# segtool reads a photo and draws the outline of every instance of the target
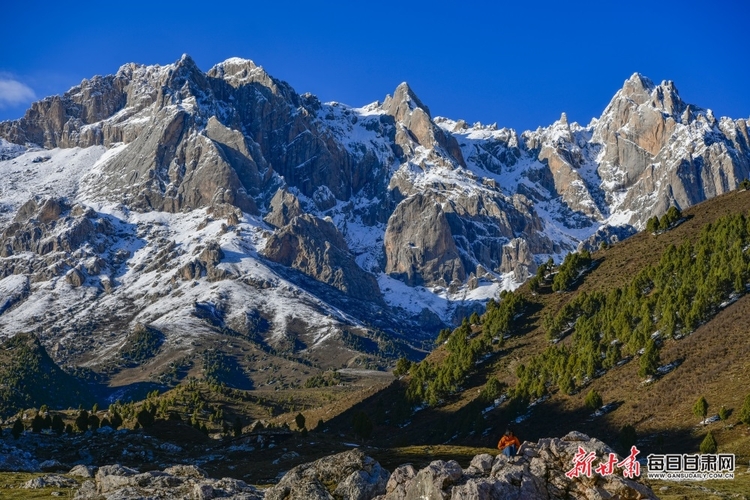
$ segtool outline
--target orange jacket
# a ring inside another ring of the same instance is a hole
[[[516,436],[511,436],[503,435],[498,444],[497,448],[501,450],[511,445],[515,445],[518,449],[521,444],[519,440]]]

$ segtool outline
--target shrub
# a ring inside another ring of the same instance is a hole
[[[85,410],[81,410],[75,421],[75,425],[76,429],[80,432],[85,432],[88,430],[89,422],[89,413]]]
[[[14,438],[18,439],[25,429],[24,425],[21,419],[20,418],[16,418],[16,419],[13,426],[11,431]]]

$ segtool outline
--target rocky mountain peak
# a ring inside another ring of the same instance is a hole
[[[272,78],[262,67],[255,64],[252,60],[236,57],[232,57],[212,67],[207,73],[208,77],[220,78],[229,83],[232,87],[237,88],[247,84],[258,83],[270,88],[275,91],[275,83]]]
[[[389,114],[393,116],[398,121],[402,121],[413,111],[417,109],[421,110],[429,117],[431,116],[429,109],[419,98],[407,82],[402,82],[395,90],[393,96],[387,95],[381,108]]]
[[[622,89],[617,94],[635,101],[639,104],[645,102],[655,88],[655,84],[651,80],[640,73],[636,72],[624,82]]]
[[[652,104],[658,109],[676,119],[684,112],[687,106],[681,98],[673,81],[664,81],[652,91]]]

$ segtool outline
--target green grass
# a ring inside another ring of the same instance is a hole
[[[382,466],[391,471],[400,465],[411,464],[417,469],[423,468],[436,460],[456,460],[463,468],[467,467],[474,456],[485,453],[496,455],[500,452],[494,448],[442,445],[420,445],[403,447],[375,449],[364,449],[365,453],[376,459]]]
[[[741,500],[750,498],[750,475],[743,465],[735,470],[735,480],[689,481],[645,481],[661,500],[706,500],[731,499]]]
[[[44,476],[49,474],[42,473],[4,472],[0,472],[0,500],[11,499],[30,499],[71,498],[75,495],[76,488],[54,488],[28,489],[20,488],[23,484],[32,479]],[[53,492],[62,492],[61,496],[52,496]],[[72,478],[78,481],[80,485],[80,479]]]

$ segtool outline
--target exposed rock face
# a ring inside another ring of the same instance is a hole
[[[429,109],[420,100],[405,81],[397,87],[393,96],[387,96],[383,103],[382,108],[386,113],[394,117],[399,126],[395,138],[395,143],[405,151],[413,152],[415,143],[426,148],[440,147],[462,166],[464,166],[463,156],[456,140],[452,135],[447,134],[432,121]]]
[[[715,119],[712,112],[687,104],[681,99],[673,82],[667,81],[657,85],[641,75],[634,74],[612,100],[595,126],[593,141],[603,144],[603,154],[597,171],[604,183],[612,190],[625,189],[629,190],[620,207],[636,212],[630,220],[641,225],[651,216],[663,214],[672,203],[683,208],[734,189],[741,180],[750,176],[750,144],[745,120]]]
[[[400,85],[382,102],[356,108],[299,94],[249,60],[229,59],[203,73],[187,55],[167,66],[123,65],[116,75],[86,80],[63,95],[36,102],[21,120],[0,123],[0,173],[7,188],[0,192],[0,286],[7,300],[0,304],[0,335],[41,327],[49,337],[42,339],[59,360],[71,360],[63,341],[87,346],[76,354],[116,353],[115,342],[103,349],[105,329],[127,332],[142,314],[180,325],[171,303],[210,303],[217,316],[196,325],[190,311],[190,330],[220,332],[256,313],[269,320],[267,341],[277,342],[291,319],[263,295],[275,292],[316,318],[322,332],[332,311],[341,311],[340,321],[355,329],[428,336],[482,304],[465,300],[468,290],[524,281],[541,261],[562,259],[566,252],[627,236],[673,204],[683,208],[731,189],[750,174],[750,138],[745,120],[716,119],[711,112],[682,102],[672,82],[656,85],[637,73],[627,80],[599,119],[586,126],[568,122],[566,115],[548,127],[523,132],[435,117],[407,84]],[[412,286],[419,284],[446,295],[451,304],[445,308],[403,308],[403,297],[385,273]],[[34,319],[19,313],[24,303],[59,302],[63,288],[71,302]],[[288,272],[268,259],[306,274]],[[52,148],[40,153],[26,143]],[[238,299],[242,295],[255,297],[252,305]],[[354,308],[373,299],[376,307]]]
[[[441,206],[429,197],[417,194],[400,203],[389,220],[384,239],[386,260],[386,272],[413,286],[436,282],[450,283],[454,281],[463,281],[466,277],[466,272],[451,234],[450,226]]]
[[[332,222],[305,214],[296,217],[269,238],[265,248],[265,256],[271,260],[296,269],[320,281],[335,287],[353,297],[382,303],[380,290],[373,276],[360,268],[354,260],[343,237]]]
[[[275,194],[269,205],[269,211],[264,220],[275,227],[280,228],[290,223],[293,218],[304,213],[297,197],[287,191],[286,189],[280,188]]]

